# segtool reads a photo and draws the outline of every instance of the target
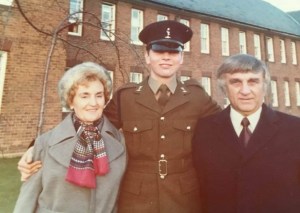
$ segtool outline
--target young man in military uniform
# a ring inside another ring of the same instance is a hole
[[[199,193],[197,177],[192,161],[191,142],[196,121],[200,118],[214,113],[220,110],[219,106],[207,94],[196,80],[189,80],[183,83],[175,77],[183,62],[183,52],[184,44],[192,38],[192,29],[176,21],[167,20],[150,24],[141,31],[139,38],[146,46],[145,59],[150,69],[150,75],[139,84],[128,84],[122,87],[117,91],[105,109],[105,114],[117,127],[122,129],[124,133],[128,152],[128,162],[127,171],[124,177],[120,192],[118,212],[143,213],[150,213],[161,212],[166,213],[201,212],[201,205],[199,201]]]

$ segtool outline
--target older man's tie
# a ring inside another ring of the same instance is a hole
[[[248,127],[250,123],[248,119],[245,117],[244,117],[241,122],[241,124],[243,127],[242,131],[239,137],[240,143],[245,147],[247,146],[249,141],[252,134],[249,128]]]
[[[161,107],[164,107],[168,101],[169,97],[169,90],[166,84],[162,84],[159,89],[158,91],[160,92],[158,98],[158,102]]]

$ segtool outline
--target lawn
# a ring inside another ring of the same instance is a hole
[[[19,158],[0,158],[0,208],[0,212],[3,213],[8,213],[12,212],[18,195],[21,184],[20,179],[20,175],[17,169],[17,163],[19,160]]]

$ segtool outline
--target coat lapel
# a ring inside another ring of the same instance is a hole
[[[220,142],[219,147],[229,147],[235,152],[239,154],[244,154],[245,150],[243,148],[238,142],[238,137],[235,132],[230,117],[230,106],[228,106],[228,107],[221,112],[220,111],[220,116],[215,117],[216,127],[217,128],[215,131],[218,136]]]
[[[68,168],[70,161],[75,145],[77,141],[77,134],[73,124],[71,115],[69,115],[54,129],[52,135],[49,140],[49,155],[55,159],[59,163]],[[113,131],[118,131],[117,128],[116,130],[104,115],[104,122],[103,126],[101,130],[101,134],[105,143],[107,153],[110,162],[117,158],[124,153],[125,149],[123,145],[119,142],[124,138],[118,138],[118,133]]]
[[[104,124],[101,131],[101,134],[105,143],[105,146],[106,150],[109,160],[109,162],[111,162],[116,159],[125,152],[125,140],[118,130],[113,126],[111,122],[104,116]],[[117,137],[120,136],[121,136],[121,138]]]
[[[278,118],[275,112],[264,104],[263,105],[262,112],[258,123],[257,126],[254,131],[249,142],[249,144],[246,149],[246,153],[245,160],[249,160],[255,153],[261,149],[267,144],[272,142],[272,138],[276,133],[278,130]]]
[[[76,133],[72,120],[71,112],[57,127],[55,127],[51,136],[49,139],[49,155],[52,157],[59,163],[68,168],[70,161],[77,139]]]

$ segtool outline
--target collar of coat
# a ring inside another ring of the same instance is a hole
[[[49,153],[53,158],[66,167],[68,167],[70,162],[71,157],[77,140],[77,136],[72,120],[71,113],[59,124],[51,131],[51,136],[47,139],[49,142]],[[105,143],[107,154],[110,162],[117,158],[125,152],[124,141],[123,137],[114,126],[110,123],[108,119],[104,116],[104,123],[101,132],[102,137]]]

